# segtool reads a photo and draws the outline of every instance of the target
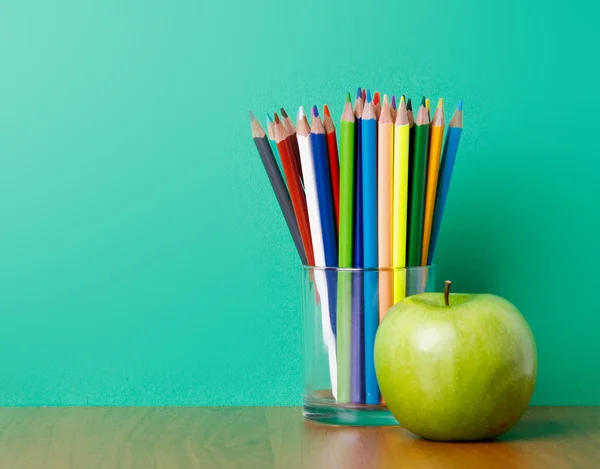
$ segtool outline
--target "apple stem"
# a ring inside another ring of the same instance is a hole
[[[444,296],[445,304],[446,306],[450,306],[449,302],[449,298],[450,288],[452,282],[446,279],[445,284]]]

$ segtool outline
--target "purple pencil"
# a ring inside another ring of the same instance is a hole
[[[352,272],[352,318],[351,341],[352,346],[351,351],[351,402],[358,404],[365,404],[365,372],[364,359],[365,355],[364,344],[364,303],[363,272]]]

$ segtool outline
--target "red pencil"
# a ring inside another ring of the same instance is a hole
[[[378,120],[380,116],[382,107],[381,104],[380,98],[380,94],[379,92],[375,92],[374,94],[373,101],[376,118]]]
[[[331,183],[332,188],[335,213],[336,227],[336,232],[339,236],[339,176],[339,160],[335,127],[328,107],[325,103],[324,108],[324,115],[323,122],[325,130],[328,153],[329,163],[330,167]]]
[[[294,154],[290,135],[283,125],[276,112],[274,115],[275,129],[274,127],[275,138],[287,184],[289,190],[293,208],[296,218],[309,265],[314,267],[314,256],[309,224],[307,206],[304,192],[299,174],[294,163]]]

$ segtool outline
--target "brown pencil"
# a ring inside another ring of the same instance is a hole
[[[299,147],[297,139],[296,127],[291,119],[288,115],[284,108],[280,109],[283,118],[282,123],[284,127],[289,133],[293,152],[295,166],[300,178],[302,185],[304,185],[304,180],[303,176],[300,156]]]

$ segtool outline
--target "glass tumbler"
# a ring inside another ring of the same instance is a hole
[[[435,283],[435,266],[394,269],[371,269],[316,267],[303,266],[301,271],[303,332],[303,415],[307,420],[334,425],[355,425],[366,426],[399,425],[381,398],[375,374],[373,355],[375,337],[378,326],[391,306],[408,296],[428,291],[433,291]]]

